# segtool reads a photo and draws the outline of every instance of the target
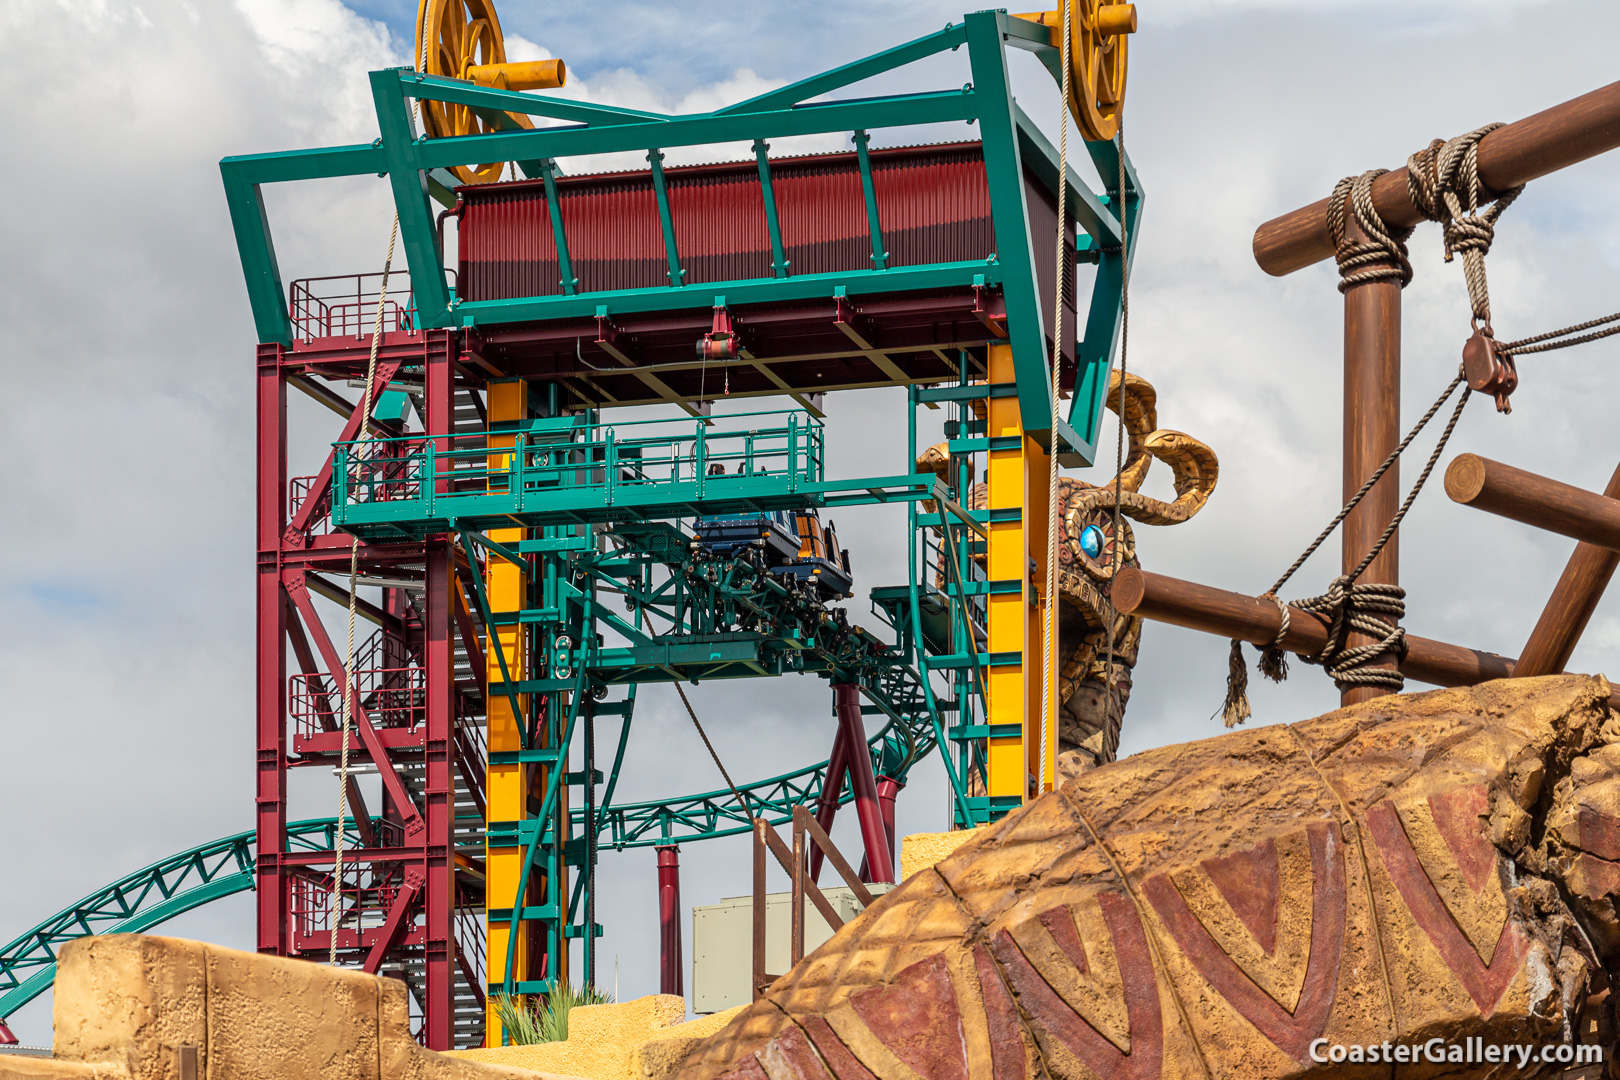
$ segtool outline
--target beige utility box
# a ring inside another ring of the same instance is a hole
[[[752,896],[725,898],[718,904],[692,908],[692,1007],[695,1014],[709,1014],[751,1002],[750,982],[752,967]],[[792,893],[784,892],[766,896],[766,972],[783,974],[789,967]],[[806,955],[832,936],[831,928],[808,897],[805,902],[805,949]],[[863,910],[850,888],[840,887],[821,890],[842,919],[847,921]],[[880,895],[894,886],[879,884],[867,886],[874,895]]]

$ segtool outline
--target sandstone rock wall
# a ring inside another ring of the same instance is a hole
[[[1417,1065],[1317,1064],[1313,1043],[1412,1045],[1432,1038],[1544,1044],[1595,1035],[1589,1003],[1607,987],[1606,969],[1620,954],[1620,727],[1610,717],[1604,679],[1559,676],[1381,699],[1294,725],[1238,731],[1203,742],[1159,749],[1086,774],[1009,817],[879,900],[685,1060],[675,1080],[1056,1080],[1326,1076],[1491,1075],[1503,1067],[1464,1061]]]
[[[406,986],[401,982],[302,961],[262,956],[190,941],[133,935],[84,938],[67,945],[59,960],[54,999],[54,1059],[0,1056],[0,1080],[380,1080],[536,1080],[552,1074],[476,1063],[425,1050],[410,1036]]]

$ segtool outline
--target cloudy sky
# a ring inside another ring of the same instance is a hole
[[[0,276],[0,836],[0,943],[119,874],[252,823],[252,329],[215,164],[228,154],[370,140],[376,133],[364,73],[409,62],[415,3],[397,0],[0,0]],[[1423,0],[1372,7],[1347,0],[1144,0],[1132,58],[1126,140],[1149,196],[1132,292],[1131,367],[1158,385],[1161,423],[1208,441],[1223,462],[1219,491],[1193,524],[1140,536],[1148,567],[1249,593],[1263,590],[1339,506],[1339,298],[1327,266],[1274,281],[1255,268],[1248,243],[1258,222],[1324,195],[1342,174],[1394,165],[1430,138],[1528,114],[1614,80],[1620,9],[1606,0]],[[501,12],[517,55],[566,57],[580,97],[639,108],[703,111],[935,29],[963,13],[950,3],[506,3]],[[1414,633],[1516,654],[1574,544],[1450,505],[1435,484],[1403,528],[1402,569]],[[1620,160],[1610,157],[1535,183],[1504,220],[1489,264],[1500,335],[1518,337],[1620,308],[1620,221],[1612,211]],[[1598,489],[1614,467],[1620,347],[1611,342],[1524,361],[1511,418],[1475,401],[1452,445]],[[735,775],[765,776],[824,755],[834,728],[823,688],[808,682],[799,696],[769,686],[697,687],[691,694]],[[286,277],[377,269],[387,240],[389,205],[371,178],[274,191],[270,207]],[[1216,734],[1226,643],[1155,625],[1147,631],[1121,752]],[[1405,296],[1404,417],[1415,417],[1451,376],[1468,324],[1460,267],[1443,265],[1432,225],[1412,242],[1419,275]],[[602,981],[630,997],[658,988],[653,854],[642,851],[604,857]],[[645,695],[620,792],[642,799],[719,785],[716,773],[671,693]],[[833,400],[834,471],[905,453],[891,432],[898,402],[880,393]],[[746,842],[687,847],[683,885],[689,906],[747,891]],[[841,521],[863,590],[901,573],[895,517],[876,514]],[[1291,683],[1255,689],[1256,723],[1291,721],[1334,707],[1337,695],[1318,671],[1298,667]],[[252,948],[252,898],[245,893],[169,924],[167,931]],[[944,779],[933,761],[919,766],[899,804],[902,833],[944,827]],[[1620,606],[1601,606],[1571,668],[1605,672],[1620,642]],[[1015,76],[1021,103],[1055,133],[1057,89],[1030,60]],[[965,82],[962,53],[880,88],[929,89]],[[49,1040],[49,995],[12,1018],[25,1042]],[[1338,562],[1334,544],[1296,578],[1296,596],[1320,590]],[[330,420],[313,410],[292,418],[311,458],[320,452]],[[331,784],[303,785],[295,814],[331,814]]]

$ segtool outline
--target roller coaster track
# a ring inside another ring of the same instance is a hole
[[[54,978],[59,949],[71,940],[96,934],[141,932],[210,902],[254,887],[254,832],[243,832],[196,847],[155,863],[91,893],[0,948],[0,1018],[16,1011],[50,986]],[[334,846],[335,819],[317,819],[288,824],[288,841],[296,849],[323,850]]]
[[[255,834],[251,831],[231,835],[165,858],[101,888],[46,919],[0,949],[0,1019],[20,1009],[53,984],[60,947],[77,938],[101,934],[142,932],[207,903],[254,888]],[[604,844],[622,848],[672,842],[664,837],[691,842],[747,831],[751,826],[728,789],[677,798],[604,807],[597,816]],[[826,778],[827,761],[759,782],[741,789],[752,812],[780,824],[790,819],[794,805],[815,805]],[[902,707],[898,715],[883,707],[891,722],[868,740],[876,769],[898,772],[933,749],[933,737],[911,718],[915,709]],[[288,824],[288,845],[295,850],[332,850],[336,820],[327,817]],[[885,704],[901,696],[893,686],[871,686],[875,699]],[[854,795],[845,788],[840,803],[848,803]],[[575,811],[576,823],[583,825],[583,813]],[[349,844],[359,844],[358,835],[350,835]]]

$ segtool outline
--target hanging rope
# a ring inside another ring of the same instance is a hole
[[[748,806],[747,802],[732,780],[702,726],[680,684],[675,682],[675,687],[679,696],[711,757],[743,812],[748,814]]]
[[[1505,356],[1523,355],[1555,350],[1599,340],[1620,333],[1620,325],[1610,325],[1598,332],[1581,334],[1580,332],[1608,324],[1620,322],[1620,312],[1605,317],[1574,325],[1557,331],[1553,331],[1498,345],[1497,354]],[[1553,340],[1574,334],[1581,335],[1565,340]]]
[[[1279,633],[1260,655],[1260,672],[1277,683],[1286,679],[1288,670],[1283,643],[1290,629],[1290,606],[1329,618],[1328,641],[1320,652],[1303,660],[1324,667],[1341,690],[1354,686],[1376,686],[1397,692],[1405,686],[1399,670],[1372,666],[1374,660],[1391,652],[1404,657],[1404,629],[1395,624],[1404,616],[1404,590],[1398,586],[1374,583],[1358,584],[1357,579],[1385,549],[1431,475],[1472,393],[1466,386],[1415,484],[1381,535],[1353,570],[1336,578],[1324,595],[1286,604],[1277,597],[1280,590],[1377,484],[1465,380],[1460,371],[1402,440],[1313,541],[1262,597],[1279,605],[1282,617]],[[1253,714],[1247,696],[1247,672],[1239,638],[1233,638],[1230,645],[1227,696],[1221,713],[1228,728],[1242,723]],[[1374,642],[1348,649],[1348,633],[1355,631],[1376,638]]]
[[[345,828],[349,810],[348,803],[350,735],[356,689],[354,672],[358,566],[360,541],[356,535],[351,541],[347,621],[347,643],[343,674],[344,690],[340,733],[339,804],[335,842],[335,859],[331,900],[329,964],[336,965],[341,897],[341,879],[345,849]],[[363,437],[370,423],[373,404],[377,362],[382,336],[388,284],[398,234],[399,218],[395,213],[382,275],[361,411],[361,422],[358,434]]]
[[[1504,125],[1494,122],[1447,141],[1435,139],[1426,148],[1408,157],[1408,194],[1414,208],[1427,219],[1441,223],[1446,263],[1460,252],[1474,320],[1490,329],[1490,300],[1484,260],[1492,245],[1496,220],[1522,194],[1524,184],[1498,194],[1485,188],[1478,174],[1477,149],[1481,138]]]
[[[1121,547],[1121,499],[1128,393],[1128,335],[1129,323],[1128,286],[1130,267],[1128,244],[1127,181],[1123,128],[1123,113],[1121,108],[1117,138],[1117,178],[1119,197],[1117,206],[1120,231],[1121,289],[1120,396],[1118,414],[1120,421],[1116,429],[1116,462],[1112,519],[1112,545],[1109,562],[1110,582],[1116,580]],[[1120,694],[1115,665],[1117,614],[1110,605],[1106,617],[1108,621],[1103,671],[1108,693],[1109,712],[1104,731],[1101,762],[1114,761],[1120,738],[1124,705]]]
[[[1039,736],[1039,763],[1034,794],[1044,793],[1048,769],[1048,746],[1054,721],[1052,714],[1056,693],[1058,638],[1059,472],[1057,439],[1063,332],[1063,285],[1070,270],[1066,247],[1067,161],[1069,118],[1066,112],[1072,77],[1070,61],[1072,8],[1070,0],[1063,0],[1061,63],[1060,133],[1054,314],[1054,340],[1051,366],[1047,530],[1041,721]]]

